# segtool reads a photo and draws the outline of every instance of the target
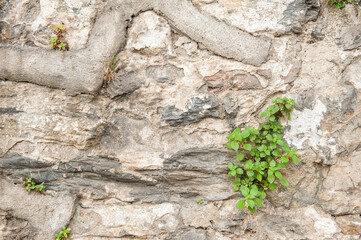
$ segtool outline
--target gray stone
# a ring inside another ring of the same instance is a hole
[[[310,21],[314,21],[317,20],[320,10],[320,4],[319,0],[296,0],[289,4],[286,9],[283,13],[284,17],[280,22],[282,24],[286,27],[286,32],[290,31],[298,34],[302,33],[302,25]]]
[[[286,76],[281,76],[285,83],[291,83],[295,81],[298,77],[301,70],[302,64],[302,62],[300,61],[295,61],[294,60],[293,65]]]
[[[210,95],[203,97],[194,97],[188,100],[186,107],[184,111],[178,109],[174,106],[170,106],[163,108],[162,113],[162,117],[165,122],[172,126],[180,126],[187,125],[198,122],[205,118],[211,117],[213,118],[217,118],[221,117],[221,108],[219,103],[217,99]]]
[[[236,117],[239,110],[239,106],[232,96],[228,96],[228,95],[224,97],[223,101],[225,109],[225,110],[227,114],[230,118],[234,118]]]
[[[146,73],[148,77],[160,83],[167,83],[173,85],[176,79],[180,79],[184,77],[184,73],[183,69],[182,69],[170,64],[166,64],[168,65],[156,65],[150,66],[146,69]]]
[[[213,88],[221,88],[226,84],[227,84],[228,79],[228,75],[223,71],[221,70],[214,74],[215,75],[205,77],[204,80],[208,87]]]
[[[143,82],[136,72],[125,72],[121,70],[119,70],[119,71],[115,73],[108,86],[106,90],[110,97],[113,98],[118,96],[122,96],[130,93],[141,87],[141,86]]]
[[[259,89],[261,89],[263,88],[260,82],[257,77],[248,73],[244,71],[240,71],[237,70],[229,72],[231,85],[239,90]]]
[[[272,77],[272,71],[269,69],[259,69],[255,72],[259,75],[262,76],[267,79],[271,79]]]
[[[361,27],[358,23],[358,25],[346,25],[342,27],[341,32],[341,44],[344,50],[350,50],[359,48],[361,45]]]
[[[206,240],[210,239],[207,235],[207,233],[203,230],[195,229],[193,229],[180,236],[179,240]]]

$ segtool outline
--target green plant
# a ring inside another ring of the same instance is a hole
[[[60,240],[67,239],[68,236],[69,238],[70,234],[70,230],[71,230],[70,228],[66,228],[64,225],[62,228],[62,231],[59,232],[59,234],[55,234],[56,238],[56,240]]]
[[[199,199],[198,201],[197,199],[197,203],[201,205],[202,204],[204,203],[203,200]]]
[[[104,74],[105,75],[104,80],[104,85],[102,86],[106,87],[110,82],[113,77],[114,72],[116,71],[119,66],[119,64],[117,68],[117,66],[119,59],[117,54],[116,56],[114,56],[108,65],[106,70]]]
[[[26,178],[26,181],[22,184],[24,185],[26,190],[29,192],[31,192],[31,190],[34,190],[38,192],[43,194],[45,193],[43,184],[45,183],[43,181],[41,184],[37,184],[30,178]]]
[[[334,6],[339,9],[343,9],[346,5],[347,4],[354,3],[352,2],[357,2],[357,0],[356,1],[354,0],[330,0],[327,2],[331,5],[335,5]]]
[[[63,23],[59,25],[54,24],[51,26],[53,26],[55,30],[54,31],[54,37],[51,37],[50,41],[53,49],[57,48],[60,50],[67,50],[68,48],[66,43],[64,42],[63,37],[63,33],[65,32],[66,28]]]
[[[226,144],[227,148],[232,149],[238,153],[236,157],[240,164],[228,163],[229,172],[227,176],[234,177],[233,190],[241,192],[244,198],[237,202],[237,209],[243,209],[247,203],[249,211],[253,213],[256,211],[256,207],[262,207],[262,201],[266,196],[266,190],[269,189],[273,190],[277,188],[276,178],[283,186],[288,187],[289,183],[287,179],[282,176],[281,169],[289,165],[289,160],[293,159],[296,163],[300,162],[296,154],[298,150],[291,150],[288,144],[282,140],[283,127],[279,122],[280,117],[287,116],[291,121],[291,113],[295,106],[294,100],[286,98],[276,98],[268,108],[260,116],[261,118],[268,116],[268,120],[263,123],[256,129],[251,127],[247,127],[242,131],[237,127],[226,139],[230,139]]]

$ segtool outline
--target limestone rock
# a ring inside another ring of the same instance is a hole
[[[256,76],[250,74],[243,71],[234,71],[230,72],[231,77],[230,79],[232,86],[233,86],[239,90],[258,89],[262,89],[261,83],[260,82]]]
[[[224,71],[220,70],[215,74],[214,75],[205,77],[204,80],[209,87],[214,88],[222,88],[226,83],[227,85],[226,81],[228,81],[228,76]]]
[[[173,85],[175,80],[184,77],[184,70],[173,65],[164,65],[166,66],[160,65],[153,65],[155,66],[150,66],[146,69],[146,73],[148,77],[160,83],[167,83]]]
[[[137,73],[133,72],[124,72],[120,69],[118,72],[114,74],[106,90],[110,97],[112,98],[130,93],[141,87],[142,83],[141,77]]]
[[[198,122],[205,118],[211,117],[215,118],[219,118],[221,115],[221,108],[219,103],[217,99],[210,95],[208,96],[194,97],[188,100],[184,111],[178,109],[174,106],[170,106],[166,107],[162,110],[162,117],[166,123],[172,126],[185,125]]]
[[[346,25],[348,26],[343,26],[341,30],[341,43],[344,50],[350,50],[358,48],[361,46],[361,26],[359,25]]]
[[[215,75],[208,76],[204,78],[205,83],[211,88],[221,88],[225,86],[228,87],[233,87],[239,90],[259,89],[263,88],[260,82],[256,76],[242,70],[233,70],[225,72],[221,70],[214,74]]]
[[[129,39],[126,48],[135,51],[146,54],[151,54],[155,55],[160,53],[163,51],[171,51],[170,33],[171,31],[170,27],[166,21],[162,18],[152,12],[146,12],[140,14],[134,22],[132,26],[129,30]]]

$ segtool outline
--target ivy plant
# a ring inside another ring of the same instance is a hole
[[[234,150],[238,153],[236,156],[237,163],[228,162],[228,176],[234,178],[233,187],[233,191],[240,191],[244,198],[240,199],[237,203],[237,209],[243,209],[247,205],[250,212],[254,213],[257,207],[262,207],[262,201],[266,196],[266,190],[273,190],[277,188],[279,183],[285,187],[289,187],[289,182],[283,175],[281,170],[288,165],[291,159],[298,164],[300,161],[297,155],[297,150],[290,149],[289,145],[283,141],[282,136],[283,132],[283,128],[279,121],[282,117],[286,117],[291,121],[291,113],[296,105],[294,100],[287,98],[281,98],[277,97],[272,103],[274,103],[265,110],[267,111],[261,113],[260,117],[263,118],[267,116],[268,120],[264,121],[258,128],[245,127],[242,132],[240,128],[237,128],[226,138],[230,140],[225,144],[226,148]]]
[[[43,184],[45,183],[43,181],[41,184],[37,184],[31,179],[33,178],[26,178],[26,181],[22,184],[24,185],[26,190],[29,192],[32,192],[30,191],[34,190],[38,192],[43,194],[45,193]]]

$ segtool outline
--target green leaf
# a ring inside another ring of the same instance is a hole
[[[243,173],[243,169],[241,168],[237,168],[236,173],[240,175],[244,174]]]
[[[241,191],[242,195],[246,197],[249,193],[249,190],[246,186],[242,185],[241,187]]]
[[[272,152],[273,155],[278,157],[282,155],[282,152],[278,149],[277,149],[273,151]]]
[[[248,206],[248,210],[253,214],[254,214],[256,210],[255,206],[254,208],[252,208]]]
[[[255,138],[257,138],[253,135],[250,135],[249,137],[250,141],[253,141],[251,142],[255,141]]]
[[[239,145],[236,141],[232,141],[231,144],[231,148],[236,151],[239,149]]]
[[[285,143],[281,140],[277,140],[277,144],[281,146],[285,145],[283,144]]]
[[[269,185],[269,189],[273,190],[277,188],[278,185],[275,183],[273,183]]]
[[[277,147],[276,143],[272,142],[271,141],[269,148],[271,149],[275,149]]]
[[[292,157],[293,161],[297,163],[301,163],[300,162],[299,158],[295,155],[293,156]]]
[[[282,179],[283,178],[282,174],[278,171],[277,171],[274,173],[277,178]]]
[[[254,173],[252,170],[248,170],[247,173],[248,176],[251,177],[255,174]]]
[[[267,178],[269,183],[273,183],[275,179],[275,177],[272,173],[272,175],[269,175],[268,178]]]
[[[246,201],[244,200],[239,200],[237,203],[237,209],[241,210],[242,209],[246,206],[245,205]]]
[[[232,164],[234,163],[228,163],[228,167],[231,171],[232,170],[234,165]]]
[[[230,174],[232,175],[230,176],[235,176],[236,175],[236,171],[234,170],[232,170]]]
[[[286,163],[290,161],[289,160],[287,156],[282,156],[281,159],[282,163]]]
[[[261,182],[263,177],[262,176],[261,174],[257,174],[257,180]]]
[[[275,122],[275,116],[273,115],[272,114],[269,118],[269,120],[273,122],[274,120]]]
[[[240,134],[240,130],[241,129],[237,128],[235,130],[234,128],[233,134],[236,135]]]
[[[262,145],[256,148],[261,152],[265,151],[264,150],[264,146]]]
[[[270,163],[271,168],[272,167],[275,167],[276,165],[276,163],[273,159]]]
[[[288,145],[286,143],[283,147],[283,150],[287,153],[289,153],[290,149]]]
[[[260,115],[260,118],[262,118],[266,116],[268,114],[266,112],[262,112]]]
[[[269,133],[266,137],[267,140],[269,141],[273,141],[273,139],[271,135]]]
[[[292,105],[291,104],[287,104],[285,105],[287,109],[291,109],[292,107]]]
[[[251,144],[245,144],[244,147],[245,150],[250,151],[251,151],[252,147]]]
[[[231,145],[232,141],[228,141],[225,145],[226,148],[231,149],[232,149]]]
[[[248,130],[244,130],[241,134],[242,137],[245,138],[249,137],[250,133],[251,132],[247,129]]]
[[[257,188],[252,188],[250,192],[251,197],[254,197],[258,195],[258,193],[259,193]]]
[[[254,199],[255,204],[259,207],[263,206],[262,205],[262,201],[258,198]]]
[[[239,135],[237,135],[233,138],[236,140],[240,142],[244,141],[243,140],[243,138]]]
[[[283,186],[288,187],[289,187],[289,183],[287,179],[284,178],[283,177],[280,181]]]
[[[239,153],[236,157],[237,160],[240,161],[244,160],[245,157],[243,153]]]
[[[259,197],[261,200],[265,198],[266,198],[266,193],[262,190],[260,193]]]
[[[260,152],[260,157],[262,158],[266,156],[266,153],[262,152],[261,154]]]
[[[256,203],[252,200],[251,199],[247,200],[247,203],[249,207],[254,208],[255,204]]]

